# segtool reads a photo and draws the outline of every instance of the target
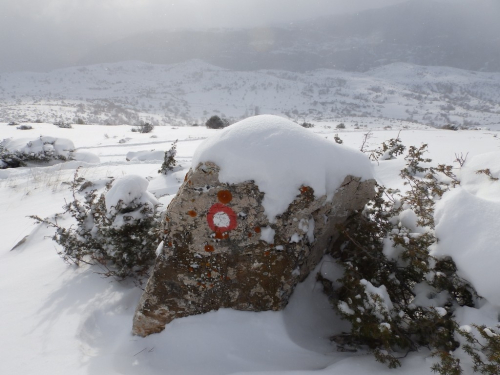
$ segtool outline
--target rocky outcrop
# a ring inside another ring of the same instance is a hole
[[[343,223],[353,210],[361,209],[374,194],[374,180],[360,181],[359,177],[347,176],[330,201],[324,196],[316,198],[312,187],[303,186],[297,191],[297,195],[286,211],[270,223],[262,205],[264,195],[252,181],[238,184],[226,184],[219,181],[219,167],[207,161],[189,172],[177,195],[170,204],[164,218],[164,246],[135,313],[132,333],[143,336],[159,332],[173,319],[224,308],[252,311],[279,310],[285,307],[296,284],[307,276],[315,267],[338,235],[336,224]]]

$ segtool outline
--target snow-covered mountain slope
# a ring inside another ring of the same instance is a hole
[[[134,124],[141,120],[159,124],[187,125],[204,123],[208,117],[217,114],[235,120],[259,113],[280,114],[300,122],[311,121],[341,120],[348,117],[372,117],[413,121],[436,126],[450,124],[469,126],[489,127],[500,123],[500,73],[482,73],[443,67],[425,67],[401,63],[390,64],[364,73],[356,73],[333,70],[318,70],[302,73],[275,70],[249,71],[233,71],[214,66],[197,59],[185,63],[169,65],[157,65],[134,61],[55,70],[49,73],[10,73],[0,75],[0,121],[38,121],[47,122],[60,121],[73,122],[81,118],[85,123],[108,124]]]

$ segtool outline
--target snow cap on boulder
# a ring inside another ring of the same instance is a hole
[[[268,115],[260,115],[243,120],[228,127],[202,143],[194,154],[192,165],[193,171],[201,162],[212,162],[220,167],[219,178],[221,182],[235,184],[253,180],[261,192],[265,193],[263,206],[270,221],[274,221],[276,216],[283,213],[294,199],[301,186],[311,186],[317,198],[326,195],[330,200],[347,175],[357,176],[364,180],[373,178],[372,166],[367,157],[357,150],[331,142],[291,121],[278,116]]]
[[[281,310],[286,306],[295,286],[314,269],[339,235],[338,225],[343,224],[353,212],[362,209],[374,193],[375,182],[371,177],[371,164],[363,154],[328,141],[289,121],[275,116],[258,116],[240,122],[227,128],[201,145],[195,155],[193,167],[187,174],[177,194],[170,203],[163,217],[163,247],[158,254],[154,269],[139,303],[134,317],[133,334],[144,336],[161,331],[173,319],[225,308],[252,311]]]

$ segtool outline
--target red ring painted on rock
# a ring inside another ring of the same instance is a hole
[[[237,215],[232,209],[225,205],[220,203],[215,203],[209,210],[207,216],[207,221],[210,228],[215,232],[227,232],[233,230],[237,227]],[[217,220],[221,221],[220,218],[223,218],[222,222],[227,221],[227,226],[222,226],[218,225]],[[224,216],[226,214],[227,218]]]

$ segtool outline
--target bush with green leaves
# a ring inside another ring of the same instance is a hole
[[[447,191],[461,184],[449,165],[428,166],[431,160],[425,157],[427,144],[420,147],[410,147],[405,158],[407,163],[400,175],[408,189],[403,193],[377,185],[376,196],[368,203],[363,211],[354,214],[345,225],[339,226],[341,235],[332,248],[331,255],[344,269],[344,275],[334,282],[317,275],[334,307],[343,319],[349,320],[352,328],[350,332],[331,338],[338,343],[339,350],[348,351],[366,348],[373,352],[377,360],[393,368],[400,366],[400,359],[422,347],[429,348],[439,361],[431,367],[433,371],[443,375],[455,375],[463,373],[461,362],[455,352],[460,346],[471,357],[474,364],[474,371],[487,374],[499,374],[500,358],[500,336],[496,333],[498,328],[476,327],[477,334],[460,327],[454,318],[454,312],[462,306],[475,307],[480,299],[472,286],[458,275],[455,263],[450,257],[436,258],[430,254],[430,247],[438,241],[434,233],[434,204]],[[384,145],[380,151],[371,155],[383,156],[393,149],[398,155],[404,150],[398,138]]]
[[[105,186],[103,192],[99,192],[98,186],[78,175],[78,169],[70,186],[74,199],[63,206],[64,212],[53,217],[43,219],[37,216],[31,216],[36,222],[44,224],[55,229],[53,240],[63,248],[59,253],[64,260],[77,265],[88,264],[99,266],[103,275],[119,278],[133,277],[139,279],[146,276],[155,259],[155,251],[161,241],[160,228],[160,215],[156,198],[146,191],[148,181],[138,176],[126,176],[116,180],[109,181]],[[63,215],[72,217],[75,225],[66,226],[60,223]]]

